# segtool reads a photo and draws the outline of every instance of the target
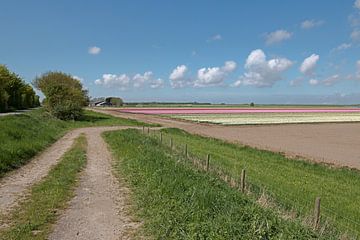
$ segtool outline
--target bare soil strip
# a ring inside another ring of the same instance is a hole
[[[16,205],[21,198],[25,196],[29,187],[38,182],[44,177],[45,177],[51,168],[59,161],[61,157],[72,145],[75,138],[79,136],[79,131],[73,131],[68,133],[55,143],[43,152],[32,159],[29,163],[17,170],[11,173],[0,180],[0,216],[5,215],[10,212],[12,208]]]
[[[61,240],[72,239],[106,239],[110,240],[115,239],[129,239],[132,233],[139,224],[131,219],[126,211],[128,190],[123,182],[118,182],[117,178],[113,176],[111,162],[112,157],[107,148],[106,144],[100,135],[104,130],[111,130],[124,129],[127,127],[115,127],[111,128],[105,127],[103,128],[90,128],[85,131],[88,140],[87,159],[87,165],[80,180],[80,184],[76,191],[75,198],[70,202],[70,206],[63,214],[55,226],[54,230],[49,239],[57,239]]]
[[[190,122],[163,118],[151,115],[123,113],[115,110],[95,110],[116,116],[134,119],[148,123],[158,123],[166,127],[176,127],[187,131],[193,133],[251,146],[256,148],[269,150],[277,152],[282,152],[290,157],[299,156],[313,161],[326,163],[341,167],[343,166],[360,169],[360,150],[359,146],[360,140],[360,123],[332,123],[310,124],[295,124],[273,125],[247,126],[226,126],[207,124],[201,124]]]

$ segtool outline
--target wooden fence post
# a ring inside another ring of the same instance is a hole
[[[143,125],[142,130],[143,135],[145,132],[145,127]]]
[[[207,158],[206,167],[206,171],[209,171],[210,163],[210,157],[211,159],[210,154],[207,154]]]
[[[162,143],[162,132],[160,132],[160,143]]]
[[[150,133],[150,128],[148,126],[147,130],[148,136]]]
[[[185,145],[185,156],[187,159],[188,155],[188,147],[186,143]]]
[[[315,230],[318,228],[320,221],[320,208],[321,198],[319,197],[318,196],[315,200],[314,217],[314,226],[313,226]]]
[[[173,148],[173,140],[174,139],[170,138],[170,145],[171,151]]]
[[[243,194],[245,190],[245,184],[246,172],[244,168],[241,173],[240,184],[240,189]]]

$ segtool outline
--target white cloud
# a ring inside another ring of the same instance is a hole
[[[101,52],[101,48],[100,48],[96,46],[92,46],[94,47],[89,47],[88,52],[89,54],[96,55],[100,53]]]
[[[320,20],[306,20],[301,23],[301,28],[304,29],[310,29],[315,27],[319,27],[324,24],[324,21]]]
[[[282,74],[287,70],[293,65],[292,61],[285,58],[277,58],[267,61],[265,53],[260,49],[258,49],[251,52],[247,59],[244,67],[247,71],[232,85],[236,87],[243,85],[249,85],[259,87],[271,87],[278,81],[283,79]]]
[[[291,80],[289,85],[293,87],[296,87],[302,85],[304,79],[302,77],[298,77],[298,78]]]
[[[158,88],[162,88],[164,86],[164,82],[163,79],[159,78],[157,79],[152,79],[150,82],[150,88],[154,89]]]
[[[340,81],[341,79],[340,75],[336,74],[334,75],[333,75],[321,81],[322,84],[326,86],[331,86]]]
[[[198,87],[215,86],[222,85],[226,77],[229,74],[235,70],[237,66],[236,62],[232,61],[226,61],[222,67],[216,67],[202,68],[198,70],[197,74],[197,78],[194,83],[194,87]]]
[[[285,30],[279,29],[281,30],[279,30],[266,34],[265,39],[266,37],[266,43],[267,45],[271,45],[277,43],[279,43],[286,40],[290,39],[292,37],[292,33],[289,32]]]
[[[360,30],[356,29],[355,29],[351,32],[350,36],[353,41],[360,41]]]
[[[84,79],[78,76],[75,75],[71,77],[73,77],[73,78],[81,82],[82,83],[84,83]]]
[[[186,86],[189,85],[190,79],[189,80],[186,76],[186,74],[188,70],[187,66],[183,65],[179,65],[173,70],[169,77],[171,86],[174,88],[181,88]]]
[[[320,57],[318,56],[320,55],[313,54],[312,55],[305,59],[301,65],[299,70],[304,74],[307,75],[312,75],[316,67],[316,65]]]
[[[95,80],[95,84],[98,85],[102,85],[106,87],[112,88],[114,87],[124,90],[128,88],[130,83],[130,77],[125,74],[118,75],[114,74],[103,74],[102,78],[100,79]]]
[[[153,74],[151,71],[148,71],[146,72],[142,75],[138,73],[139,74],[134,75],[132,79],[133,81],[133,86],[136,88],[140,88],[142,87],[152,78]]]
[[[161,78],[155,79],[153,77],[153,73],[152,71],[148,71],[140,75],[139,72],[132,77],[131,77],[126,74],[122,74],[118,75],[114,74],[103,74],[102,78],[95,80],[95,84],[110,88],[117,88],[123,90],[125,90],[131,88],[131,87],[136,88],[141,88],[147,86],[148,86],[153,89],[156,88],[160,88],[164,86],[164,82]]]
[[[223,39],[223,38],[220,34],[216,34],[216,35],[211,36],[209,40],[207,41],[219,41]]]
[[[352,44],[350,43],[344,43],[340,44],[337,48],[336,46],[335,50],[340,51],[342,51],[348,49],[352,47]]]
[[[319,84],[319,80],[315,79],[310,79],[309,82],[310,85],[318,85]]]
[[[360,9],[360,0],[356,0],[354,3],[354,7],[358,9]]]

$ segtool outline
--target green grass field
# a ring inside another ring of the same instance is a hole
[[[279,217],[272,210],[261,207],[251,198],[230,187],[226,183],[211,175],[197,170],[177,155],[171,155],[169,149],[154,139],[145,136],[136,130],[123,130],[125,131],[109,132],[103,135],[109,144],[115,157],[115,170],[126,179],[132,191],[132,202],[134,202],[134,211],[139,219],[144,221],[142,234],[151,239],[316,239],[336,239],[335,235],[328,233],[320,236],[301,224],[296,220],[286,221]]]
[[[163,142],[168,145],[171,137],[175,146],[183,150],[185,143],[188,145],[189,153],[196,158],[205,159],[207,154],[211,154],[211,166],[222,169],[231,176],[238,180],[242,169],[246,169],[248,182],[250,189],[259,195],[264,190],[279,205],[283,208],[289,210],[294,210],[302,217],[312,216],[312,212],[315,198],[319,196],[322,202],[322,215],[328,219],[323,218],[323,222],[328,221],[340,230],[344,232],[353,232],[353,234],[360,235],[360,227],[359,223],[360,209],[360,172],[356,170],[352,170],[344,168],[333,168],[323,165],[300,160],[288,159],[281,154],[228,143],[223,141],[189,134],[179,129],[163,129]],[[154,137],[159,138],[158,133]]]
[[[76,184],[78,178],[78,174],[86,164],[86,140],[85,136],[80,136],[74,143],[71,149],[64,155],[60,161],[41,182],[31,187],[30,193],[15,210],[10,216],[7,216],[6,222],[10,223],[9,228],[0,228],[0,240],[7,240],[19,239],[24,240],[33,239],[46,239],[51,231],[51,227],[57,217],[60,210],[66,207],[67,202],[73,197],[73,190]]]
[[[52,117],[41,109],[40,109],[22,114],[0,117],[0,178],[7,172],[19,167],[28,161],[32,157],[58,139],[68,130],[81,127],[100,126],[126,125],[131,126],[140,126],[144,124],[133,120],[119,118],[91,111],[85,111],[85,114],[82,120],[76,121],[62,121]]]

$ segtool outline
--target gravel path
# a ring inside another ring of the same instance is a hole
[[[113,176],[112,172],[111,161],[112,157],[107,148],[106,144],[100,135],[104,130],[125,129],[122,127],[114,128],[93,128],[85,131],[88,140],[87,159],[87,165],[80,180],[80,184],[76,191],[76,197],[70,202],[70,206],[64,213],[56,225],[50,239],[60,239],[64,240],[69,239],[106,239],[110,240],[115,239],[128,239],[131,234],[138,225],[138,223],[132,221],[126,211],[126,196],[128,191],[123,182],[119,182],[116,177]]]
[[[322,162],[339,166],[345,166],[360,169],[360,148],[358,147],[360,140],[360,123],[332,123],[310,124],[285,124],[275,125],[243,126],[225,126],[209,124],[200,124],[192,122],[172,119],[168,119],[152,115],[123,113],[115,110],[95,110],[116,116],[134,119],[149,123],[159,123],[165,127],[174,127],[186,130],[191,133],[199,134],[204,136],[217,138],[258,148],[278,152],[282,152],[291,157],[298,156],[317,162]]]

